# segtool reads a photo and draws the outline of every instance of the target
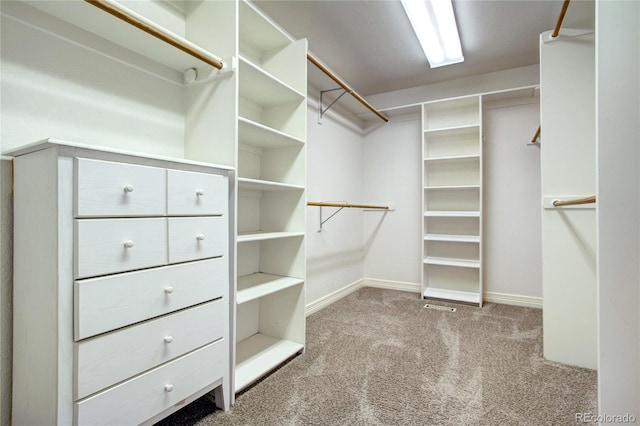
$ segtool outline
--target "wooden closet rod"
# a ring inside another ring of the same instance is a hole
[[[556,38],[559,34],[561,26],[569,5],[570,1],[571,0],[564,0],[560,13],[557,20],[556,25],[551,35],[552,38]]]
[[[372,209],[376,209],[389,210],[389,206],[368,205],[352,204],[347,203],[325,202],[317,202],[311,201],[306,203],[309,206],[331,207],[348,208],[355,208]]]
[[[568,200],[563,201],[557,200],[553,201],[552,205],[557,207],[564,206],[565,206],[585,204],[596,203],[596,195],[587,197]]]
[[[540,135],[541,131],[541,126],[540,124],[536,131],[531,141],[531,143],[536,143],[536,141]]]
[[[225,66],[222,61],[203,50],[180,39],[178,39],[172,34],[134,15],[122,8],[114,2],[109,0],[84,0],[88,3],[135,27],[168,44],[220,70]]]
[[[363,98],[352,89],[344,82],[338,77],[334,74],[317,59],[311,55],[312,54],[307,53],[307,59],[322,71],[341,87],[372,112],[381,119],[385,122],[390,121],[385,117]]]

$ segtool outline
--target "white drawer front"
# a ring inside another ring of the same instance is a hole
[[[76,168],[76,216],[80,217],[131,216],[160,216],[165,214],[166,208],[166,170],[159,168],[88,159],[76,158],[75,162]]]
[[[221,378],[228,370],[227,340],[221,340],[161,366],[105,391],[75,403],[75,413],[76,423],[80,425],[127,425],[139,424],[170,407]]]
[[[226,214],[228,202],[228,180],[225,176],[210,174],[172,170],[167,170],[167,205],[168,215],[219,215]]]
[[[75,261],[76,265],[75,278],[81,278],[162,265],[167,263],[167,233],[166,218],[150,218],[148,219],[94,219],[76,220],[75,245]]]
[[[80,399],[126,379],[223,337],[226,329],[226,298],[218,300],[184,310],[117,331],[99,336],[76,344],[76,379],[75,400]]]
[[[172,263],[218,256],[223,256],[227,254],[227,245],[228,237],[226,225],[226,216],[222,217],[186,218],[168,218],[169,238],[169,262]]]
[[[229,284],[228,259],[224,257],[201,261],[91,279],[75,281],[74,296],[74,315],[75,341],[79,340],[197,304],[220,297],[227,297]]]

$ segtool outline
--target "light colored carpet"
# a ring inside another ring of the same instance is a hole
[[[456,313],[423,309],[424,303],[417,294],[372,288],[363,288],[307,318],[307,345],[305,353],[295,358],[239,396],[232,410],[226,413],[217,410],[208,399],[202,398],[163,421],[163,425],[514,425],[554,425],[575,424],[576,413],[597,413],[596,371],[556,364],[542,360],[542,321],[541,310],[488,303],[481,308],[432,300],[435,304],[456,306]]]

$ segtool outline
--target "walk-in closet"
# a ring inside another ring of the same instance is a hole
[[[555,424],[640,422],[640,147],[640,2],[616,0],[491,1],[445,0],[330,1],[260,0],[3,0],[0,4],[0,254],[0,425],[202,425]]]

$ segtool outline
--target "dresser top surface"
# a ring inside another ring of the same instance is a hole
[[[141,152],[124,150],[108,147],[85,144],[79,142],[48,138],[18,147],[2,153],[4,155],[12,157],[17,157],[50,148],[55,147],[72,150],[86,150],[109,154],[124,155],[128,156],[176,163],[197,166],[214,168],[222,170],[231,171],[236,169],[231,166],[191,160],[183,158],[149,154]]]

